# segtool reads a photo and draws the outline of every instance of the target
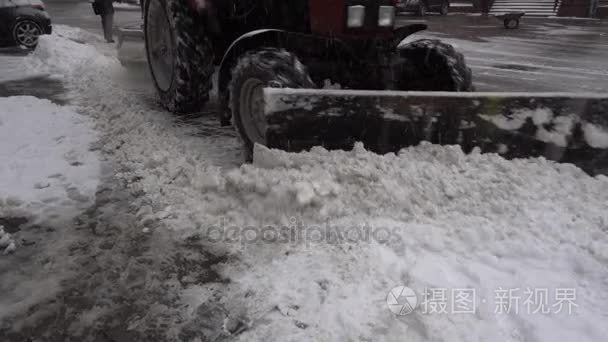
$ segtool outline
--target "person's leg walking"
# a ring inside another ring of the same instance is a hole
[[[109,13],[102,16],[102,23],[104,34],[104,38],[105,38],[107,42],[113,42],[113,13]]]
[[[114,13],[112,13],[108,15],[108,27],[107,25],[108,33],[109,38],[110,36],[110,41],[112,42],[114,41],[113,36],[113,23]]]
[[[103,14],[99,17],[101,17],[102,29],[104,36],[104,40],[105,38],[107,42],[108,37],[107,36],[107,31],[106,27],[107,23],[106,16],[107,15]]]

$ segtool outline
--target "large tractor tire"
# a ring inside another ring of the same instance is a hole
[[[408,60],[395,81],[396,89],[401,90],[440,91],[473,91],[474,87],[472,83],[472,74],[471,69],[467,67],[463,55],[455,50],[451,45],[443,43],[438,40],[426,39],[421,39],[412,42],[400,47],[400,55]]]
[[[162,103],[168,110],[178,113],[186,113],[199,112],[208,100],[212,84],[212,77],[214,70],[214,57],[212,47],[204,31],[204,25],[197,21],[197,14],[188,8],[183,1],[173,0],[146,0],[145,4],[144,27],[146,46],[146,50],[150,71]]]
[[[266,48],[246,53],[240,58],[232,72],[232,78],[229,87],[229,104],[231,109],[233,124],[244,145],[246,159],[250,161],[253,156],[253,148],[256,143],[266,145],[266,126],[263,91],[264,87],[285,88],[314,88],[315,86],[308,73],[306,68],[295,55],[282,49],[272,48]]]

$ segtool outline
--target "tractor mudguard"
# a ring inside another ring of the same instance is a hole
[[[299,33],[276,29],[261,29],[244,34],[233,42],[226,51],[220,64],[218,75],[218,93],[221,109],[219,113],[222,125],[230,125],[230,114],[227,107],[228,99],[228,87],[231,77],[231,73],[232,69],[244,52],[269,47],[283,48],[293,53],[306,62],[307,58],[326,55],[329,51],[333,54],[344,56],[354,56],[355,54],[351,47],[341,40],[319,35]]]
[[[395,30],[395,36],[392,42],[392,47],[397,48],[402,41],[407,37],[415,33],[426,30],[429,27],[425,24],[413,24],[401,27],[400,27]]]

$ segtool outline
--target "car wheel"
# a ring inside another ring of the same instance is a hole
[[[266,123],[264,111],[265,106],[263,92],[264,87],[287,88],[314,88],[314,84],[309,75],[304,65],[298,60],[296,56],[284,50],[275,48],[265,48],[260,50],[249,52],[240,58],[232,72],[232,78],[229,87],[230,104],[232,112],[232,120],[237,132],[243,143],[245,151],[245,158],[251,161],[254,144],[258,143],[264,145],[266,141]]]
[[[12,31],[13,37],[14,42],[18,45],[23,46],[27,48],[35,48],[38,42],[38,37],[42,34],[42,30],[39,25],[35,22],[27,19],[18,21],[14,26]]]
[[[511,18],[504,20],[504,27],[508,29],[515,29],[519,27],[519,20]]]

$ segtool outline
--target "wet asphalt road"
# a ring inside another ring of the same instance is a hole
[[[468,64],[473,70],[474,79],[478,90],[491,91],[523,91],[608,92],[608,21],[571,19],[547,19],[523,18],[520,28],[515,30],[506,30],[499,21],[491,17],[451,15],[446,17],[434,16],[425,19],[429,27],[429,33],[419,33],[420,36],[429,35],[453,44],[465,55]],[[404,24],[418,18],[402,17],[400,21]]]

